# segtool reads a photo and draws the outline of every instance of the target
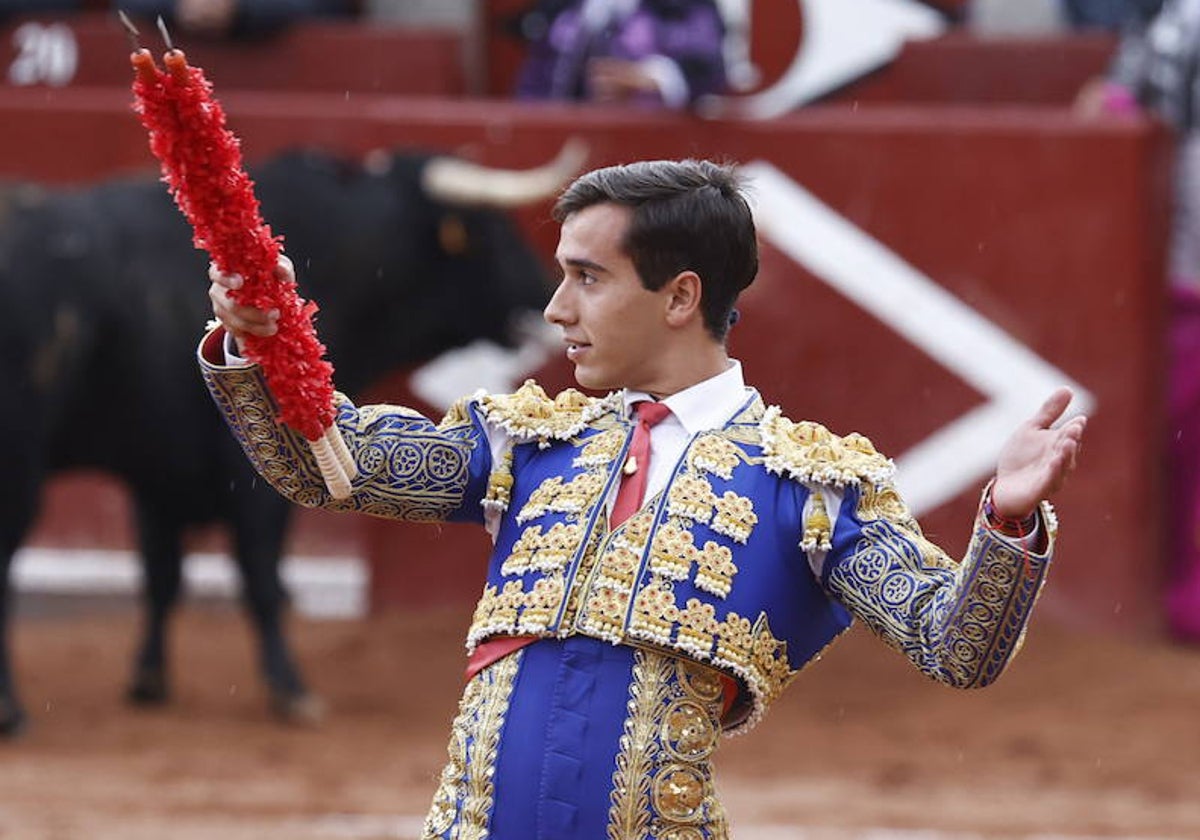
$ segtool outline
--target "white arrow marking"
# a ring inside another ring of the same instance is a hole
[[[758,230],[791,258],[988,397],[990,401],[939,430],[897,458],[899,488],[917,515],[949,500],[991,474],[1001,445],[1017,424],[1028,418],[1053,389],[1066,384],[1076,393],[1070,413],[1090,412],[1095,402],[1092,394],[812,195],[772,165],[757,160],[741,170],[751,179]]]
[[[909,0],[800,0],[803,19],[803,40],[790,67],[774,85],[764,91],[744,97],[715,97],[703,107],[716,113],[732,113],[752,119],[772,119],[809,102],[893,60],[907,40],[932,38],[946,31],[946,22],[933,10]]]

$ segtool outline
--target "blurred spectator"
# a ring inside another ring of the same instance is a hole
[[[373,22],[410,26],[455,29],[465,31],[472,25],[478,0],[360,0],[363,16]]]
[[[1081,91],[1076,107],[1085,115],[1128,114],[1144,109],[1157,115],[1175,128],[1178,137],[1175,165],[1173,207],[1168,260],[1170,286],[1168,435],[1170,573],[1167,600],[1168,625],[1180,640],[1200,642],[1200,121],[1200,0],[1165,0],[1156,14],[1130,18],[1106,78],[1092,82]]]
[[[116,0],[111,4],[131,15],[151,18],[161,15],[170,27],[189,34],[216,37],[234,37],[263,35],[272,33],[299,19],[357,15],[360,0]],[[86,0],[81,0],[80,5],[87,5]]]
[[[1073,27],[1079,29],[1105,29],[1116,33],[1128,24],[1136,24],[1152,16],[1162,6],[1162,0],[1061,0],[1064,14],[1068,23]]]
[[[1017,36],[1022,37],[1047,35],[1059,33],[1064,27],[1063,12],[1060,6],[1061,0],[969,0],[965,17],[967,25],[972,31],[988,36]]]
[[[714,0],[540,0],[520,20],[521,33],[530,43],[529,53],[518,78],[517,97],[525,99],[550,99],[622,102],[681,109],[690,105],[703,95],[723,92],[726,82],[723,51],[724,23]]]

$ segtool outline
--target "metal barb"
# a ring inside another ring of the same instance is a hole
[[[118,10],[118,16],[125,29],[133,50],[140,49],[140,32],[132,21],[123,10]]]
[[[164,42],[168,50],[174,50],[175,48],[166,25],[162,16],[161,15],[157,17],[157,26]]]

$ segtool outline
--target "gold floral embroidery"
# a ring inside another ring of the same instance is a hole
[[[497,633],[535,633],[548,631],[564,598],[565,584],[561,573],[554,573],[537,579],[530,590],[526,591],[520,580],[509,580],[501,590],[492,585],[486,586],[474,612],[467,642],[468,650],[473,650],[480,640]]]
[[[621,430],[614,429],[599,433],[590,438],[573,462],[574,467],[600,467],[611,463],[619,454],[624,444],[626,434]]]
[[[559,571],[565,568],[578,547],[582,528],[579,524],[556,523],[543,535],[541,525],[528,526],[513,546],[500,571],[504,575],[517,575],[532,571]]]
[[[624,617],[629,598],[628,591],[605,585],[599,585],[592,588],[587,594],[579,624],[582,629],[600,638],[615,642],[620,641],[620,631],[624,622]]]
[[[728,536],[740,544],[745,544],[758,520],[753,508],[752,500],[727,490],[716,504],[716,513],[711,525],[712,529],[718,533]]]
[[[727,597],[732,587],[733,579],[739,570],[733,560],[733,555],[731,549],[708,540],[699,554],[699,566],[694,583],[697,588],[723,598]]]
[[[448,762],[442,773],[440,784],[425,822],[422,838],[429,840],[450,836],[460,840],[482,840],[487,837],[494,798],[493,778],[499,742],[521,656],[519,652],[500,660],[477,674],[466,687],[452,730]]]
[[[679,624],[676,643],[681,649],[688,651],[702,658],[707,658],[712,650],[718,625],[715,619],[715,607],[691,597],[687,602],[685,609],[679,611]]]
[[[678,822],[694,822],[702,817],[701,807],[704,801],[706,790],[705,780],[698,771],[690,767],[677,765],[667,767],[660,771],[653,784],[653,799],[656,810],[666,818]]]
[[[690,466],[695,469],[703,469],[726,480],[732,478],[732,472],[744,456],[741,450],[734,444],[725,438],[718,435],[708,434],[699,437],[692,446],[688,456]]]
[[[672,580],[680,581],[686,580],[690,575],[692,566],[696,561],[699,553],[693,543],[693,535],[691,531],[672,521],[665,523],[657,530],[651,546],[650,561],[650,572]]]
[[[647,840],[652,837],[679,840],[727,840],[727,823],[713,786],[710,758],[717,745],[721,704],[719,682],[713,672],[680,659],[639,649],[635,653],[628,707],[614,772],[607,840]],[[692,689],[697,685],[708,687],[716,682],[718,693],[702,696]]]
[[[517,522],[522,524],[550,512],[579,513],[594,504],[598,495],[604,484],[604,477],[601,473],[585,472],[577,475],[565,484],[560,476],[553,476],[545,480],[533,492],[517,516]]]
[[[670,640],[673,627],[679,616],[673,594],[662,581],[655,581],[643,587],[635,596],[632,615],[630,621],[630,630],[638,637],[666,645]]]
[[[538,579],[525,599],[516,630],[523,633],[535,633],[547,631],[562,601],[564,585],[561,576],[550,576]]]
[[[713,510],[717,500],[710,484],[703,476],[687,474],[676,478],[668,493],[668,511],[670,515],[706,523],[711,519]]]
[[[746,663],[750,662],[754,643],[753,631],[749,620],[740,616],[735,612],[730,612],[721,624],[717,637],[717,646],[715,660],[722,664],[739,666],[744,668]]]
[[[626,544],[615,542],[610,544],[601,557],[597,571],[597,583],[622,588],[627,591],[632,585],[637,573],[640,562],[640,556]]]
[[[568,440],[584,429],[589,422],[603,413],[614,409],[615,402],[612,396],[602,400],[593,399],[573,389],[567,389],[551,399],[541,387],[532,380],[527,380],[515,393],[506,395],[486,395],[480,398],[480,406],[489,421],[506,430],[513,438],[523,441],[538,440],[542,446],[549,445],[549,440]]]
[[[688,699],[677,701],[670,707],[664,717],[662,732],[660,738],[663,745],[673,757],[685,761],[696,761],[708,758],[716,748],[719,730],[706,708],[694,700]]]
[[[868,439],[858,434],[837,437],[820,424],[807,421],[796,423],[783,417],[778,406],[772,406],[765,411],[759,427],[762,437],[764,463],[769,471],[805,482],[843,486],[860,483],[882,485],[891,479],[895,469],[892,462],[877,452]]]

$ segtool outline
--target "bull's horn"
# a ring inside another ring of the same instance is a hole
[[[499,207],[514,207],[533,203],[549,198],[580,172],[588,153],[587,144],[579,138],[570,138],[563,146],[553,161],[536,168],[525,170],[510,170],[490,168],[456,158],[438,157],[431,159],[423,170],[422,186],[428,196],[455,205],[485,205]]]

